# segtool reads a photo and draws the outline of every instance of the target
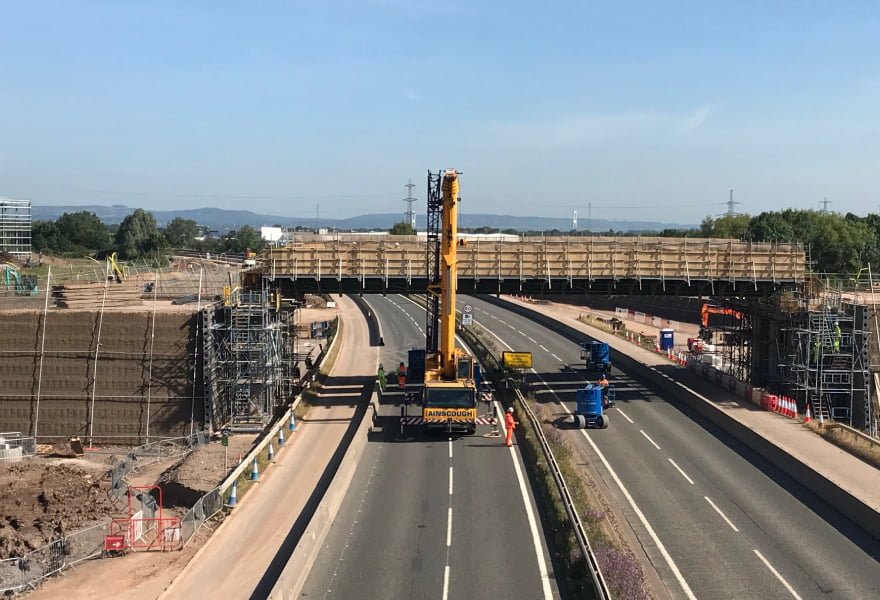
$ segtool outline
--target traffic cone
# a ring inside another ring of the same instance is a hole
[[[809,424],[812,420],[812,418],[810,404],[808,403],[806,407],[806,411],[804,420],[804,424]]]
[[[250,477],[250,481],[259,481],[259,467],[258,462],[256,456],[253,460],[252,469]]]
[[[290,420],[289,425],[289,431],[291,432],[295,431],[296,427],[295,414],[294,412],[291,412]]]
[[[283,432],[283,428],[279,428],[278,435],[278,443],[279,447],[283,446],[285,441],[284,438]]]
[[[234,480],[232,483],[226,505],[229,508],[235,508],[237,501],[237,480]]]
[[[274,462],[275,454],[273,445],[271,441],[270,441],[268,445],[268,459],[270,462]]]

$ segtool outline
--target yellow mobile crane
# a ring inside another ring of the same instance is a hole
[[[459,173],[452,168],[439,173],[428,173],[427,266],[428,270],[425,369],[425,381],[422,396],[422,415],[426,427],[449,431],[456,430],[474,433],[476,429],[477,411],[477,400],[473,358],[455,346],[455,322],[457,275],[457,250],[459,243],[457,232],[457,212],[459,185]]]

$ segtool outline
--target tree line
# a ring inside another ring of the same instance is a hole
[[[260,250],[263,245],[260,233],[250,225],[245,225],[218,238],[199,240],[201,230],[195,221],[178,217],[169,222],[165,227],[158,227],[153,214],[142,209],[136,209],[119,224],[110,226],[103,223],[94,213],[83,211],[64,214],[54,221],[35,221],[32,226],[32,246],[34,251],[60,256],[77,257],[108,254],[115,251],[121,259],[161,260],[173,249],[185,249],[216,253],[243,253],[245,249]]]
[[[869,265],[880,271],[880,215],[872,214],[863,217],[850,213],[844,214],[811,210],[786,209],[781,211],[762,212],[756,216],[738,215],[705,218],[698,228],[632,232],[539,231],[523,232],[512,229],[501,230],[489,227],[461,228],[461,232],[484,233],[506,233],[520,235],[602,235],[729,238],[747,241],[801,243],[808,249],[813,270],[822,273],[855,273]],[[121,259],[160,259],[172,248],[218,253],[228,252],[241,253],[248,248],[255,251],[262,249],[264,244],[257,229],[247,225],[214,239],[197,240],[201,230],[194,220],[177,217],[162,228],[158,227],[152,213],[137,208],[118,225],[106,226],[95,214],[84,211],[64,214],[55,221],[38,221],[33,224],[32,244],[35,251],[64,256],[86,256],[116,251]],[[399,234],[415,234],[408,223],[396,223],[390,232]]]

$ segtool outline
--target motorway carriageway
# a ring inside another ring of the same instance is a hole
[[[548,600],[559,597],[541,523],[518,448],[507,449],[499,437],[483,437],[492,427],[480,425],[475,436],[449,436],[441,433],[423,434],[418,427],[409,427],[405,434],[413,439],[398,442],[400,407],[384,403],[381,409],[383,432],[372,435],[342,506],[305,585],[302,596],[307,598],[470,599],[522,598]],[[381,350],[381,359],[387,372],[393,372],[412,347],[424,347],[425,311],[404,296],[375,296],[363,297],[381,325],[385,345]],[[385,403],[402,401],[402,396],[385,396]],[[418,416],[418,407],[410,407],[409,415]]]
[[[611,409],[609,429],[566,432],[587,444],[587,452],[609,489],[613,502],[622,510],[669,592],[675,597],[700,598],[880,598],[880,545],[839,513],[726,434],[688,414],[614,367],[608,377],[617,389],[617,408]],[[599,374],[586,374],[578,345],[518,314],[474,297],[460,297],[459,309],[468,302],[474,307],[475,327],[484,326],[504,350],[532,351],[534,366],[529,378],[532,392],[543,404],[561,402],[566,408],[553,410],[561,415],[575,411],[575,390]]]

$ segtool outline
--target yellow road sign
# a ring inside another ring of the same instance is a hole
[[[528,369],[532,367],[532,354],[529,352],[508,352],[506,351],[502,353],[502,363],[505,368],[520,369]]]

